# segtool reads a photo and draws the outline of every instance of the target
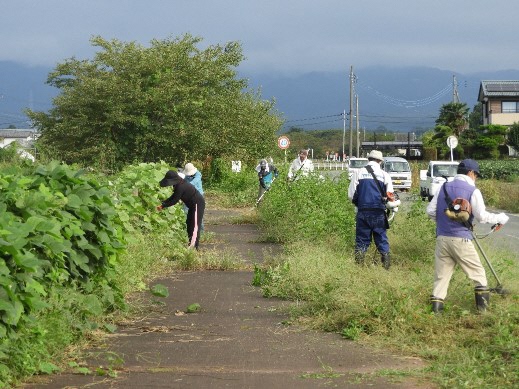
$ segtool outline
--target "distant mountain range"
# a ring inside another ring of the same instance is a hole
[[[354,69],[353,91],[358,97],[359,127],[369,129],[385,129],[395,132],[404,132],[425,130],[433,127],[441,106],[446,103],[453,101],[453,91],[457,90],[460,102],[466,103],[471,110],[476,103],[481,80],[519,80],[519,70],[490,71],[465,75],[450,71],[424,67],[394,68],[379,66]],[[251,87],[255,89],[259,88],[264,99],[276,99],[276,107],[286,120],[284,130],[294,127],[306,129],[342,129],[345,124],[349,129],[350,91],[349,68],[342,72],[315,72],[292,76],[280,73],[256,74],[239,74],[248,80]],[[0,128],[6,128],[10,125],[25,129],[28,125],[27,118],[22,111],[26,108],[45,112],[51,108],[52,98],[57,94],[57,90],[45,84],[48,73],[53,69],[42,67],[28,67],[11,62],[0,61]],[[355,115],[351,126],[357,125]],[[353,103],[353,116],[357,106]]]

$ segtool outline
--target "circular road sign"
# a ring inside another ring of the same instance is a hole
[[[456,136],[455,136],[452,135],[447,138],[447,145],[452,149],[456,148],[458,144],[458,140]]]
[[[286,149],[289,147],[290,143],[289,138],[286,136],[280,136],[278,139],[278,147],[281,149]]]

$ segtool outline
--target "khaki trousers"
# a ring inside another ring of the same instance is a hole
[[[464,238],[442,236],[438,236],[436,241],[435,258],[435,274],[433,290],[433,296],[438,298],[445,299],[450,281],[457,263],[470,280],[474,282],[475,286],[487,286],[487,280],[485,270],[482,264],[472,241]]]

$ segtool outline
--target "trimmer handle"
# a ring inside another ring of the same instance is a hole
[[[491,228],[491,230],[493,230],[498,231],[502,226],[502,224],[498,223],[494,224]]]

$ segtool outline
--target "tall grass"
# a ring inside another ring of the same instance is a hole
[[[429,299],[431,293],[434,267],[435,225],[425,214],[425,203],[420,201],[413,204],[410,209],[397,215],[388,233],[391,245],[393,264],[389,272],[379,265],[357,266],[353,259],[353,245],[340,249],[341,245],[329,242],[340,238],[340,234],[330,234],[325,238],[317,231],[313,239],[292,240],[284,254],[256,271],[255,282],[262,285],[266,296],[275,296],[296,301],[292,314],[301,322],[312,327],[340,333],[348,339],[356,339],[380,347],[387,348],[422,357],[429,362],[429,367],[421,373],[444,388],[499,388],[512,387],[519,382],[519,289],[516,281],[519,275],[519,270],[510,252],[492,250],[492,264],[512,294],[504,298],[492,294],[491,308],[484,314],[478,316],[475,306],[473,285],[458,268],[450,284],[444,315],[431,314]],[[326,214],[347,201],[345,192],[340,200],[324,202],[319,214]],[[264,227],[276,231],[286,224],[279,218],[270,218]],[[373,247],[369,253],[374,260],[379,258]],[[286,212],[298,207],[291,203]],[[489,284],[494,282],[489,271]],[[287,217],[296,223],[298,218]]]

